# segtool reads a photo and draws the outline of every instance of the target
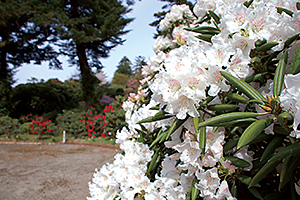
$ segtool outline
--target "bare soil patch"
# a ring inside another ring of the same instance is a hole
[[[121,150],[94,146],[63,144],[0,144],[0,199],[3,200],[7,199],[12,200],[26,199],[35,200],[39,199],[60,200],[70,200],[85,199],[89,194],[88,184],[92,179],[95,168],[99,169],[103,164],[113,161],[113,156]]]

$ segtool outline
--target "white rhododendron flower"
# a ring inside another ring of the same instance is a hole
[[[173,49],[175,48],[175,44],[172,42],[172,38],[168,36],[158,36],[158,37],[154,44],[153,49],[156,53],[157,53],[165,49],[169,49],[167,48]]]
[[[214,168],[204,171],[197,172],[196,175],[197,179],[200,180],[199,183],[195,184],[195,187],[201,191],[200,196],[206,199],[213,199],[217,190],[219,187],[220,183],[220,179],[218,175],[218,170],[217,168]]]
[[[204,16],[206,14],[207,10],[213,10],[213,12],[216,8],[216,5],[214,1],[206,0],[200,0],[195,4],[193,12],[200,18]]]
[[[300,122],[300,86],[299,88],[300,82],[300,73],[299,73],[295,75],[289,74],[287,75],[285,81],[285,87],[286,87],[282,92],[280,98],[281,106],[294,117],[294,122],[293,127],[294,131],[290,135],[297,138],[300,138],[300,130],[298,130],[298,126]]]
[[[246,161],[250,164],[250,166],[245,168],[244,169],[244,170],[249,171],[252,169],[253,165],[252,160],[253,162],[253,158],[254,152],[252,151],[248,151],[248,147],[250,146],[247,145],[243,147],[238,150],[234,155],[234,156]]]
[[[213,133],[212,130],[214,128],[210,127],[207,127],[206,130],[206,145],[205,154],[202,161],[204,166],[207,167],[212,167],[216,165],[216,164],[220,159],[223,153],[223,144],[225,136],[224,131],[217,131]]]
[[[172,23],[177,21],[177,20],[189,18],[194,18],[192,13],[187,5],[174,5],[173,7],[172,5],[170,12],[166,14],[165,18],[160,22],[159,28],[161,31],[165,31],[170,28]]]
[[[234,200],[237,198],[232,197],[232,196],[229,189],[228,184],[226,181],[222,181],[221,185],[220,186],[216,195],[216,199],[221,199]]]
[[[96,171],[92,180],[89,184],[90,192],[91,197],[87,199],[115,199],[116,196],[119,196],[124,199],[134,199],[135,194],[139,193],[143,190],[147,189],[150,183],[150,181],[145,175],[147,169],[146,164],[150,161],[154,151],[150,151],[147,145],[140,143],[136,142],[130,135],[131,135],[124,127],[122,131],[117,133],[118,142],[120,142],[120,148],[124,151],[124,155],[118,154],[115,156],[115,160],[113,164],[109,164],[103,165],[100,171]]]
[[[267,71],[267,75],[250,83],[264,97],[270,96],[263,106],[248,94],[242,91],[229,80],[225,79],[221,73],[225,72],[241,80],[265,71],[264,68],[275,67],[283,52],[283,48],[289,52],[289,58],[286,71],[287,74],[299,42],[294,42],[287,47],[285,41],[300,32],[300,12],[297,8],[297,0],[282,1],[278,0],[261,0],[253,1],[247,8],[244,4],[245,0],[198,0],[194,7],[192,12],[188,5],[173,5],[170,10],[160,22],[158,27],[160,34],[157,38],[153,47],[155,54],[142,69],[143,80],[137,94],[130,93],[128,100],[122,104],[125,111],[125,119],[128,125],[116,134],[116,141],[124,153],[116,155],[113,163],[103,165],[100,170],[96,170],[94,177],[89,184],[90,192],[88,199],[123,199],[134,200],[139,199],[152,200],[156,199],[177,200],[184,200],[188,197],[190,189],[199,190],[199,196],[208,200],[236,200],[230,192],[232,185],[236,184],[240,177],[252,174],[253,163],[259,156],[249,143],[238,150],[231,146],[243,133],[247,127],[219,127],[215,124],[202,128],[204,122],[214,117],[223,114],[229,114],[232,107],[234,112],[256,112],[261,114],[255,120],[267,119],[274,119],[274,123],[264,129],[262,133],[276,137],[274,126],[279,124],[276,118],[282,110],[290,113],[293,118],[293,125],[285,128],[294,130],[289,134],[296,140],[300,138],[300,131],[298,127],[300,123],[300,73],[294,75],[290,74],[285,76],[282,91],[278,98],[280,103],[277,107],[272,107],[273,82],[274,70]],[[258,51],[255,47],[268,42],[279,43],[266,51]],[[229,94],[237,92],[251,102],[245,103],[238,100],[229,98]],[[213,105],[229,104],[228,109],[213,110]],[[245,168],[233,159],[238,158],[248,162],[250,166]],[[204,29],[204,35],[209,36],[209,40],[200,41],[198,37]],[[270,66],[266,66],[264,62],[271,56],[275,55]],[[210,20],[203,23],[199,22],[204,15],[209,16]],[[146,118],[154,121],[140,124],[136,123]],[[280,13],[278,7],[291,10],[293,14],[284,11]],[[209,29],[214,30],[212,35],[206,34]],[[215,16],[220,17],[220,23],[215,21]],[[294,185],[298,193],[299,183]],[[156,115],[163,112],[166,116]],[[211,10],[217,15],[212,16]],[[266,148],[265,143],[261,149]],[[203,123],[198,128],[198,123]],[[228,145],[224,148],[226,141]],[[147,97],[151,96],[150,101]]]

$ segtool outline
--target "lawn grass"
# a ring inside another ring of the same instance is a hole
[[[61,135],[54,136],[44,135],[39,138],[38,135],[28,134],[10,135],[10,137],[8,137],[4,134],[0,136],[0,142],[34,142],[51,143],[62,142],[63,140],[63,136]],[[73,136],[68,136],[67,134],[66,138],[66,142],[69,143],[91,144],[96,144],[94,145],[101,144],[99,145],[117,146],[115,143],[115,138],[106,137],[104,138],[100,137],[91,139],[90,137],[85,136],[79,137],[81,138],[76,138]]]

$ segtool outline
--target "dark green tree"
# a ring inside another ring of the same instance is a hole
[[[50,65],[59,68],[61,63],[57,60],[58,53],[54,51],[50,44],[52,42],[57,40],[57,35],[55,29],[48,24],[41,23],[39,24],[34,23],[34,19],[38,16],[39,12],[45,11],[48,5],[46,0],[8,0],[10,1],[1,0],[0,3],[0,83],[2,91],[0,95],[0,107],[9,107],[9,95],[11,91],[11,86],[13,83],[13,75],[16,69],[24,63],[29,63],[33,61],[37,64],[41,64],[41,62],[46,60],[50,61]]]
[[[67,81],[62,82],[57,79],[51,79],[46,82],[30,83],[25,84],[21,84],[13,88],[12,91],[11,103],[14,104],[14,108],[11,113],[10,116],[14,118],[18,118],[24,115],[30,114],[35,115],[44,115],[45,118],[55,119],[58,113],[60,113],[65,109],[72,109],[77,107],[82,99],[82,92],[79,81],[71,79]]]
[[[81,73],[81,82],[85,100],[87,106],[95,102],[95,87],[99,82],[97,78],[94,75],[93,69],[99,69],[103,67],[100,59],[108,57],[110,50],[119,45],[124,43],[124,41],[121,37],[130,31],[123,29],[134,19],[128,18],[125,15],[131,11],[128,7],[122,5],[122,1],[116,0],[52,0],[57,6],[52,7],[62,6],[51,16],[51,23],[55,25],[60,34],[62,41],[60,45],[60,49],[63,54],[69,57],[69,61],[70,65],[78,65]]]
[[[133,66],[133,71],[136,72],[139,68],[140,70],[143,66],[147,65],[146,57],[142,56],[138,56],[135,58],[135,62]]]
[[[142,70],[143,66],[147,66],[146,58],[143,56],[137,56],[135,59],[135,64],[134,62],[133,68],[134,74],[137,80],[139,80],[143,79],[142,72]]]
[[[119,74],[123,74],[128,76],[129,77],[133,75],[132,68],[132,64],[130,60],[125,56],[124,56],[118,64],[117,69],[115,72],[115,75]]]

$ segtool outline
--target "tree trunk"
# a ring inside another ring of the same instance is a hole
[[[12,76],[11,72],[8,68],[7,57],[8,48],[7,44],[3,43],[5,44],[1,47],[0,48],[0,90],[1,88],[0,95],[0,106],[5,106],[7,110],[8,108],[13,105],[10,105],[11,102],[9,100],[10,94],[12,87],[11,85],[13,84]],[[7,40],[7,38],[6,37],[2,37],[3,41],[6,42]],[[10,106],[7,105],[9,104]]]
[[[91,104],[94,99],[95,86],[94,83],[94,76],[93,76],[87,60],[84,43],[78,43],[80,44],[76,44],[77,54],[79,61],[81,76],[81,83],[83,92],[84,100],[86,103],[86,107],[88,108]]]
[[[6,60],[7,58],[7,46],[5,43],[4,46],[0,48],[0,53],[1,51],[0,57],[1,61],[0,59],[1,64],[0,69],[0,81],[5,82],[3,83],[7,83],[9,82],[8,79],[9,79],[8,72],[9,74],[7,60]],[[7,40],[3,39],[4,42]]]

